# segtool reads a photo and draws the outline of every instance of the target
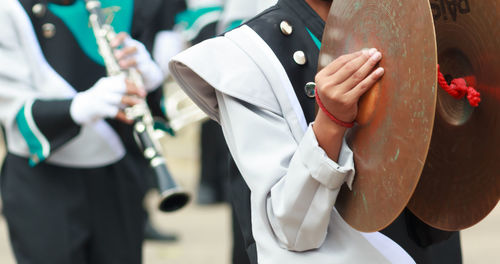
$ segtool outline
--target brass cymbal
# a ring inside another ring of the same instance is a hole
[[[431,1],[437,39],[438,59],[442,73],[451,78],[463,77],[481,93],[482,100],[478,108],[471,107],[466,100],[455,100],[443,91],[438,91],[437,109],[433,133],[428,156],[419,184],[408,206],[414,214],[429,225],[445,230],[459,230],[472,226],[481,220],[495,207],[500,197],[500,25],[500,4],[497,0],[487,1],[463,1],[456,1],[459,5],[447,4],[441,5],[441,1]]]
[[[348,143],[354,152],[356,175],[352,192],[343,186],[335,206],[346,222],[359,231],[369,232],[381,230],[391,223],[404,209],[416,187],[422,171],[431,139],[436,102],[437,51],[431,10],[428,0],[399,1],[356,0],[354,1],[333,1],[330,11],[323,39],[319,62],[320,69],[341,55],[362,49],[375,47],[381,51],[384,57],[379,64],[386,69],[386,73],[376,86],[364,95],[360,103],[360,112],[357,119],[358,124],[348,132]]]

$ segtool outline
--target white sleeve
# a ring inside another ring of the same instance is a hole
[[[17,114],[26,101],[37,96],[31,87],[31,74],[29,65],[23,48],[23,44],[20,39],[20,32],[15,31],[17,28],[12,17],[12,12],[15,1],[6,1],[0,8],[0,42],[0,122],[7,126],[13,123]]]
[[[286,121],[282,116],[217,91],[216,93],[220,114],[220,121],[228,145],[237,165],[252,193],[267,194],[267,201],[260,206],[265,206],[264,210],[267,214],[268,222],[281,246],[289,250],[298,251],[304,251],[320,247],[325,239],[333,207],[340,188],[344,182],[352,183],[354,172],[353,153],[344,142],[342,147],[338,164],[328,158],[323,149],[319,147],[311,125],[310,125],[300,143],[295,140]],[[274,179],[272,186],[267,186],[263,183],[262,178]]]

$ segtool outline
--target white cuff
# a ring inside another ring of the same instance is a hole
[[[319,145],[312,129],[312,125],[309,126],[298,148],[298,149],[301,154],[301,159],[304,164],[310,171],[312,177],[330,190],[339,189],[345,181],[348,185],[350,189],[354,178],[355,171],[354,167],[353,154],[347,145],[344,138],[339,157],[339,162],[337,163],[331,160]]]

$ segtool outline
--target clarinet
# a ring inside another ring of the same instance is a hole
[[[158,185],[160,196],[159,209],[165,212],[169,212],[177,210],[185,206],[188,202],[190,197],[175,181],[167,168],[165,159],[162,153],[161,146],[154,134],[155,131],[153,118],[145,99],[141,103],[125,109],[125,113],[128,118],[133,121],[134,134],[137,143],[142,150],[144,157],[148,160],[151,167],[153,168],[158,181]],[[89,13],[89,21],[96,39],[99,51],[104,61],[108,76],[114,76],[124,73],[130,81],[139,87],[143,87],[143,80],[141,74],[137,69],[133,68],[123,71],[120,67],[113,53],[114,49],[110,46],[110,41],[115,38],[116,33],[111,25],[104,23],[104,17],[101,10],[101,4],[99,0],[86,0],[86,8]]]

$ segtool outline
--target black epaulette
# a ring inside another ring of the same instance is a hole
[[[305,24],[298,18],[292,16],[286,8],[278,4],[262,13],[245,24],[251,28],[262,38],[273,51],[283,66],[291,82],[306,118],[308,123],[313,121],[315,117],[315,106],[314,93],[305,89],[305,84],[309,82],[313,82],[317,71],[319,50],[311,37]]]

